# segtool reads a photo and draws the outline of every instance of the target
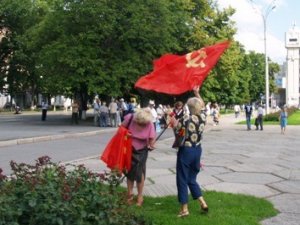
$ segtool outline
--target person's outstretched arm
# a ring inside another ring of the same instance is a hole
[[[203,109],[205,106],[205,104],[202,98],[199,93],[200,86],[195,86],[193,89],[193,90],[195,97],[199,98],[201,102],[202,106]]]

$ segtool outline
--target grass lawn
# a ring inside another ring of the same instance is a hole
[[[292,115],[288,117],[288,125],[300,125],[300,111],[298,111],[292,114]]]
[[[288,117],[288,125],[300,125],[300,111],[296,111],[296,112],[289,116]],[[278,125],[279,127],[280,123],[279,121],[265,121],[264,120],[263,125]],[[242,122],[238,122],[237,124],[246,124],[246,121],[240,121]],[[251,119],[251,124],[254,125],[254,122],[255,118]]]
[[[264,199],[250,196],[210,191],[206,191],[205,194],[205,199],[209,207],[209,212],[206,214],[200,211],[200,207],[198,201],[190,199],[189,204],[189,208],[190,216],[182,218],[176,218],[180,207],[176,196],[170,196],[155,198],[145,196],[143,208],[137,208],[134,205],[134,210],[153,221],[154,224],[165,225],[259,225],[261,220],[277,215],[277,211],[270,202]]]

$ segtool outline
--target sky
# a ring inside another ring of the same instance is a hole
[[[263,17],[266,17],[267,56],[274,62],[281,64],[285,61],[287,51],[285,47],[285,33],[289,31],[296,23],[296,27],[300,27],[300,0],[224,0],[215,0],[221,9],[222,8],[230,6],[236,9],[236,12],[231,19],[236,22],[237,33],[235,39],[244,45],[244,46],[247,51],[252,50],[259,53],[264,53],[264,28]],[[267,15],[268,7],[274,4],[275,8]]]

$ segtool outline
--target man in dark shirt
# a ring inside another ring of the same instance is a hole
[[[247,130],[251,130],[251,121],[252,109],[253,111],[251,104],[249,104],[245,105],[245,107],[246,120],[247,126]]]

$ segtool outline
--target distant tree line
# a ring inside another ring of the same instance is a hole
[[[6,87],[8,93],[13,96],[17,93],[26,91],[32,94],[32,105],[36,104],[36,97],[38,93],[42,93],[50,97],[60,95],[72,97],[79,97],[84,105],[97,94],[102,98],[139,96],[141,93],[134,89],[134,84],[139,77],[152,71],[152,61],[166,53],[183,54],[220,41],[231,40],[231,45],[219,61],[202,86],[201,93],[205,101],[216,102],[228,106],[234,104],[258,100],[265,89],[264,70],[264,55],[253,52],[246,53],[244,47],[233,38],[236,33],[235,23],[229,18],[236,12],[232,7],[220,10],[214,0],[121,0],[0,0],[0,30],[3,36],[0,43],[0,89]],[[279,64],[270,62],[270,91],[275,92],[274,74],[279,71]],[[154,93],[146,93],[150,97],[160,97],[168,99],[181,96],[160,96]]]

